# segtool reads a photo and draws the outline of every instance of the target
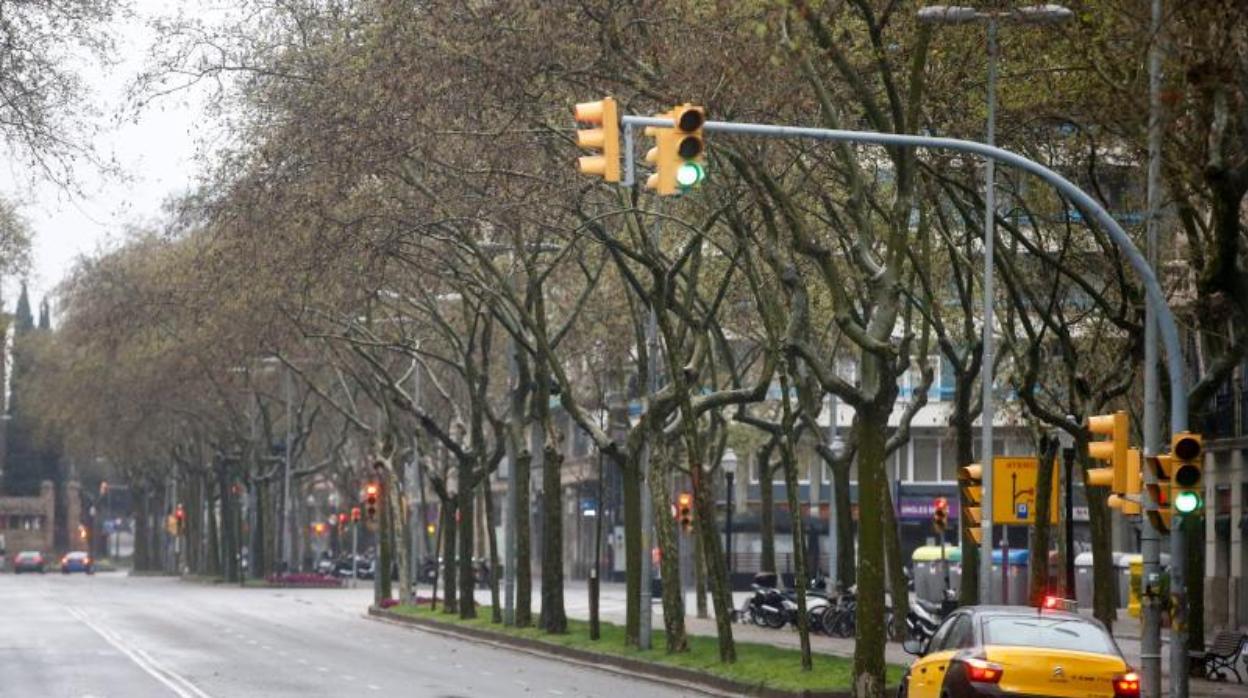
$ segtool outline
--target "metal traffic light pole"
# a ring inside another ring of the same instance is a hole
[[[887,146],[950,150],[969,153],[1025,171],[1042,179],[1068,198],[1102,228],[1121,251],[1143,282],[1152,320],[1146,327],[1158,333],[1165,348],[1166,367],[1170,386],[1170,427],[1173,434],[1188,431],[1187,381],[1176,322],[1150,262],[1111,215],[1092,197],[1061,175],[1039,163],[1007,150],[992,145],[959,139],[916,135],[731,122],[706,121],[703,131],[775,138],[805,139]],[[625,172],[622,184],[630,187],[634,181],[633,129],[647,127],[674,128],[672,119],[629,115],[620,119],[625,131]],[[1172,696],[1186,697],[1186,655],[1184,631],[1180,626],[1172,632],[1171,661]],[[1172,592],[1176,600],[1186,603],[1181,572],[1183,543],[1177,531],[1181,526],[1181,514],[1177,519],[1172,537]],[[992,500],[991,482],[985,477],[983,499],[986,504]],[[985,542],[991,542],[987,532],[990,516],[985,514]],[[1154,2],[1154,22],[1158,21],[1160,7]],[[1150,231],[1155,234],[1155,216],[1150,216]],[[1150,69],[1158,59],[1150,56]],[[1150,195],[1150,203],[1156,204],[1157,199]],[[980,564],[991,565],[990,557]],[[1150,132],[1155,129],[1150,120]],[[991,462],[985,464],[991,472]]]
[[[1153,467],[1144,467],[1142,502],[1144,511],[1141,520],[1141,547],[1143,570],[1143,593],[1141,597],[1141,694],[1146,698],[1158,698],[1161,694],[1161,601],[1159,597],[1161,570],[1160,558],[1161,546],[1160,534],[1155,528],[1149,512],[1157,509],[1158,503],[1152,499],[1147,486],[1156,482],[1157,475]],[[1146,231],[1147,256],[1150,267],[1155,269],[1158,255],[1161,147],[1162,143],[1160,101],[1161,61],[1160,33],[1162,21],[1162,0],[1151,0],[1151,43],[1148,56],[1149,90],[1147,191],[1148,217]],[[1144,406],[1143,419],[1143,453],[1145,461],[1161,453],[1159,379],[1157,367],[1158,353],[1156,316],[1158,310],[1150,296],[1145,309]],[[1172,569],[1182,564],[1182,559],[1172,555]]]

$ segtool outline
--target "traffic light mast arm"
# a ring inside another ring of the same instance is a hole
[[[1002,148],[968,140],[905,134],[713,121],[706,121],[702,128],[706,131],[779,138],[798,138],[888,146],[951,150],[979,155],[1025,171],[1044,180],[1070,199],[1076,206],[1089,213],[1111,238],[1143,281],[1147,295],[1157,310],[1156,322],[1164,346],[1167,371],[1171,386],[1182,387],[1169,390],[1171,433],[1187,432],[1188,426],[1187,380],[1177,324],[1153,268],[1125,231],[1098,201],[1061,175],[1044,165]],[[651,126],[669,129],[675,125],[672,118],[647,117],[626,115],[621,120],[625,133],[625,176],[623,184],[631,187],[635,181],[635,156],[632,141],[632,128]]]

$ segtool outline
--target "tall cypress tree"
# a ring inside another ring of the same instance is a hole
[[[3,478],[0,484],[5,494],[21,496],[38,495],[43,469],[40,456],[33,442],[33,435],[29,418],[24,413],[22,406],[22,394],[31,377],[30,359],[23,345],[35,327],[27,287],[23,281],[14,316],[14,332],[11,389],[5,446]]]

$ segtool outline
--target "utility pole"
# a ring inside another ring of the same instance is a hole
[[[293,434],[292,413],[292,391],[290,369],[287,365],[283,372],[283,389],[285,405],[285,423],[286,429],[283,453],[283,462],[282,515],[279,522],[281,527],[282,555],[283,564],[287,571],[292,570],[292,549],[293,545],[292,536],[293,532],[291,518],[291,458]]]
[[[983,312],[982,341],[983,351],[981,380],[982,396],[981,429],[981,453],[983,493],[981,505],[982,517],[981,525],[982,533],[979,567],[981,602],[990,602],[992,584],[994,455],[993,450],[993,426],[994,334],[993,330],[995,210],[995,160],[987,158],[985,164],[985,194]],[[997,21],[990,17],[987,23],[988,69],[986,145],[995,147],[995,120],[998,49],[997,44]],[[1008,560],[1003,558],[1003,579],[1008,575]]]
[[[1160,537],[1148,512],[1156,510],[1159,503],[1152,500],[1148,485],[1157,482],[1154,468],[1144,467],[1142,498],[1144,514],[1141,518],[1141,546],[1143,570],[1143,593],[1141,597],[1141,694],[1146,698],[1159,698],[1161,694],[1161,601],[1159,595],[1161,575],[1160,554]],[[1161,72],[1161,40],[1162,0],[1151,0],[1151,42],[1148,56],[1149,88],[1147,192],[1148,217],[1146,231],[1146,252],[1149,264],[1153,269],[1157,268],[1161,187],[1160,174],[1162,141],[1160,92]],[[1146,304],[1145,333],[1143,440],[1144,463],[1161,452],[1161,418],[1158,367],[1157,309],[1150,298]],[[1183,565],[1182,558],[1172,558],[1172,567]]]

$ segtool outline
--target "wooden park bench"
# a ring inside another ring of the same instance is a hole
[[[1229,678],[1226,672],[1233,673],[1240,684],[1244,683],[1243,679],[1236,665],[1245,652],[1245,647],[1248,643],[1248,635],[1235,631],[1221,631],[1215,637],[1213,641],[1204,652],[1190,652],[1192,674],[1215,680],[1225,680]]]

